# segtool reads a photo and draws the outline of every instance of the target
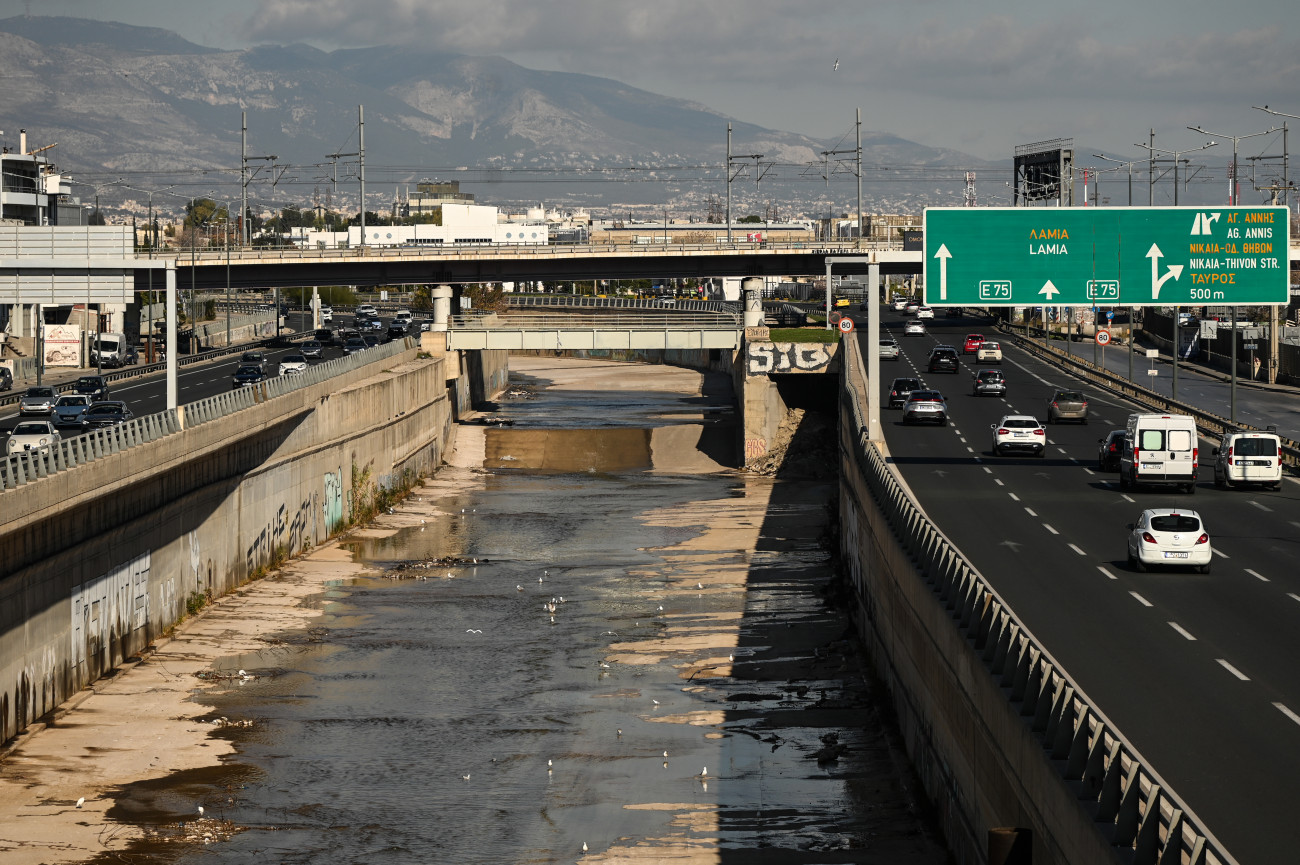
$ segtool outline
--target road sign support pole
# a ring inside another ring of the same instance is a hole
[[[1229,420],[1234,423],[1236,418],[1237,368],[1237,306],[1231,306],[1230,311],[1232,319],[1230,369],[1231,367],[1230,382],[1230,407]]]
[[[880,269],[871,256],[827,256],[825,260],[827,287],[827,317],[829,321],[829,287],[834,265],[838,263],[847,264],[868,264],[868,295],[866,360],[868,380],[868,403],[865,407],[868,421],[867,434],[870,441],[880,441],[880,412],[879,349],[880,317],[879,295],[880,283]]]
[[[1179,307],[1174,306],[1173,331],[1173,346],[1172,359],[1173,357],[1171,392],[1171,399],[1177,401],[1177,395],[1179,360],[1179,356],[1181,349],[1181,335],[1179,317]]]
[[[1134,328],[1135,320],[1135,307],[1130,306],[1128,317],[1128,380],[1133,383],[1133,376],[1134,344],[1135,332]]]

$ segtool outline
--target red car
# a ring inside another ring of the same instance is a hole
[[[968,334],[965,339],[964,350],[964,354],[972,354],[977,352],[981,344],[985,341],[985,337],[980,334]]]

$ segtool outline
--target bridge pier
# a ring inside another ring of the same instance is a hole
[[[431,331],[444,332],[448,331],[453,290],[451,286],[446,284],[441,284],[431,288],[431,296],[433,304],[434,320]]]

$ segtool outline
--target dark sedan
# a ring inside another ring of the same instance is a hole
[[[358,336],[347,338],[343,346],[343,350],[345,354],[350,355],[365,350],[368,346],[365,340]]]
[[[263,369],[259,364],[241,364],[232,377],[232,389],[237,390],[243,387],[256,385],[265,381],[267,377]]]
[[[320,341],[313,339],[304,341],[300,345],[300,353],[309,360],[320,360],[323,356],[323,347]]]
[[[1099,439],[1098,466],[1099,471],[1118,471],[1123,448],[1124,438],[1126,433],[1126,429],[1116,429],[1109,432],[1105,438]]]
[[[105,377],[98,375],[86,375],[78,378],[71,389],[73,393],[89,397],[93,401],[100,401],[107,400],[109,396],[109,385]]]
[[[103,401],[94,403],[88,408],[83,416],[83,424],[85,429],[97,429],[117,425],[133,419],[134,415],[123,401]]]

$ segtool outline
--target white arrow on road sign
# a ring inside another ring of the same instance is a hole
[[[952,255],[945,244],[941,244],[936,252],[934,257],[939,259],[940,267],[940,300],[946,300],[947,294],[947,286],[946,282],[947,270],[947,264]]]
[[[1172,277],[1177,282],[1183,269],[1183,265],[1169,265],[1167,273],[1163,277],[1159,277],[1159,260],[1164,255],[1154,242],[1146,255],[1152,260],[1152,300],[1158,300],[1160,290],[1164,283]]]
[[[1045,295],[1047,302],[1051,302],[1051,301],[1055,295],[1060,293],[1059,288],[1058,290],[1049,279],[1038,293]]]

